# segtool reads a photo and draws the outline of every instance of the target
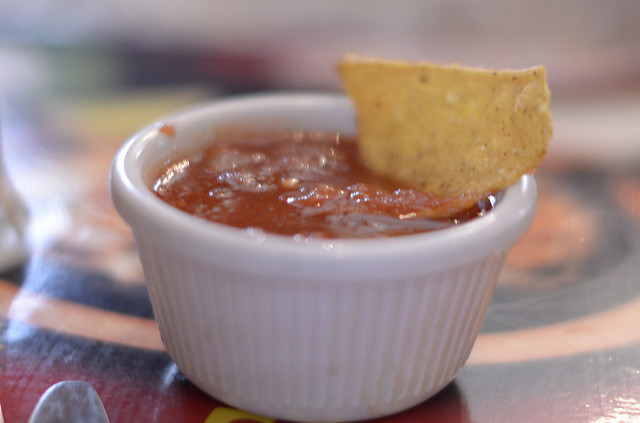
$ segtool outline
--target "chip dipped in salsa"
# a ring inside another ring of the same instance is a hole
[[[444,198],[401,184],[394,180],[373,172],[360,161],[355,140],[342,137],[337,133],[311,132],[289,132],[269,134],[232,136],[227,139],[218,139],[202,152],[175,160],[164,167],[157,176],[153,188],[157,196],[168,203],[190,214],[219,223],[239,228],[252,228],[271,233],[304,238],[355,238],[405,235],[430,231],[460,223],[481,215],[491,208],[496,198],[489,196],[460,212],[460,202],[469,201],[464,195],[451,198]]]

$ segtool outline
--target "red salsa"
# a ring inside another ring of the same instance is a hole
[[[301,237],[334,238],[356,238],[403,235],[424,232],[460,223],[482,214],[492,207],[494,197],[482,200],[464,212],[446,218],[432,219],[424,217],[424,210],[446,207],[448,199],[443,199],[408,187],[374,173],[359,161],[355,140],[341,138],[338,134],[295,132],[239,139],[219,140],[200,154],[174,161],[163,168],[153,186],[155,193],[166,202],[184,211],[208,220],[240,228],[253,228],[272,233]]]

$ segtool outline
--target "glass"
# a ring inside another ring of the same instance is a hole
[[[16,192],[12,184],[5,167],[2,138],[1,123],[1,115],[0,118],[0,272],[18,264],[25,258],[27,249],[24,237],[24,231],[26,227],[27,217],[27,211],[22,201]]]

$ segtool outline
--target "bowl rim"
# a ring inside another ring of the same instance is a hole
[[[165,122],[184,122],[197,120],[223,109],[280,105],[287,107],[352,107],[345,95],[330,93],[297,92],[293,93],[264,93],[222,98],[196,106],[158,120],[132,136],[115,155],[110,174],[110,190],[113,203],[119,213],[131,227],[138,243],[148,241],[161,244],[178,254],[227,267],[242,267],[255,273],[282,276],[296,272],[327,280],[344,279],[355,275],[380,278],[401,274],[410,275],[460,266],[506,250],[518,239],[531,223],[535,211],[537,196],[535,180],[531,174],[523,175],[516,183],[502,191],[494,208],[483,215],[461,224],[431,232],[382,238],[294,239],[293,237],[236,228],[204,220],[174,208],[155,196],[144,181],[143,170],[137,168],[149,146],[158,141],[159,127]]]

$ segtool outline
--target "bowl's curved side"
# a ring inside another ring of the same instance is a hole
[[[137,243],[144,266],[155,315],[167,350],[182,372],[201,389],[220,400],[255,413],[295,421],[343,421],[379,417],[408,408],[423,401],[440,390],[452,380],[467,360],[485,314],[507,250],[489,254],[487,258],[452,269],[408,277],[349,280],[344,283],[327,283],[320,277],[302,282],[294,275],[287,277],[256,276],[248,263],[245,270],[228,268],[183,255],[169,247],[138,237]]]

